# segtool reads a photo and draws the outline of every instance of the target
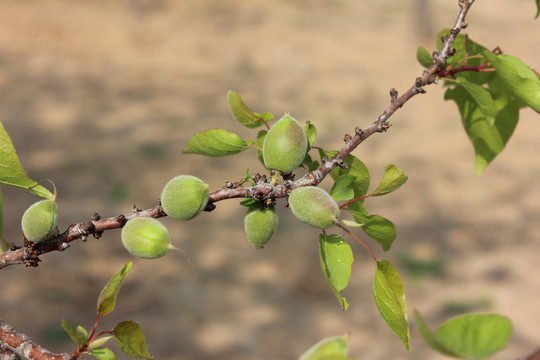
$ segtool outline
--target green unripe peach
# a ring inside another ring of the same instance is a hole
[[[279,171],[283,174],[289,174],[300,166],[306,155],[308,143],[306,134],[298,121],[286,113],[276,124],[271,127],[266,136],[263,143],[263,158],[265,166],[269,169]]]
[[[318,187],[309,186],[307,187],[299,187],[292,190],[289,196],[289,206],[294,215],[302,222],[310,226],[321,229],[326,229],[332,227],[340,218],[340,212],[338,204],[335,201],[326,191]]]
[[[279,220],[274,207],[271,206],[264,209],[249,208],[244,219],[244,228],[249,241],[258,249],[263,248],[268,242],[277,228]]]
[[[190,175],[180,175],[170,180],[163,189],[161,195],[161,201],[164,212],[169,216],[178,220],[189,220],[195,217],[203,211],[207,204],[209,194],[208,185],[198,178]]]
[[[35,203],[26,210],[22,217],[21,224],[24,235],[28,240],[36,243],[47,239],[53,235],[57,228],[57,207],[54,199],[44,200]]]
[[[150,259],[158,258],[165,255],[172,246],[170,233],[164,225],[159,221],[153,218],[143,217],[137,217],[128,221],[124,226],[121,234],[122,242],[126,249],[133,255],[141,258]]]

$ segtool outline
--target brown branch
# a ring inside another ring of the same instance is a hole
[[[73,357],[69,354],[54,354],[36,344],[27,336],[18,332],[8,325],[0,318],[0,344],[2,344],[0,355],[5,359],[17,359],[21,358],[31,360],[73,360]]]
[[[21,360],[21,358],[16,354],[12,351],[8,349],[4,349],[4,348],[0,346],[0,360]]]
[[[445,67],[445,62],[456,50],[451,48],[458,33],[467,26],[465,18],[474,0],[459,0],[460,11],[454,26],[450,31],[449,35],[443,37],[443,46],[441,51],[433,53],[433,63],[421,76],[416,78],[414,85],[406,92],[398,98],[397,90],[391,89],[391,104],[376,120],[365,129],[355,128],[355,136],[345,135],[345,144],[341,150],[330,159],[323,159],[322,165],[316,170],[308,173],[298,180],[287,179],[281,184],[275,185],[263,175],[255,175],[256,185],[248,188],[243,188],[230,183],[218,190],[210,194],[206,211],[211,211],[215,207],[214,203],[223,200],[235,198],[251,198],[262,201],[272,201],[278,198],[287,197],[289,192],[296,187],[307,186],[317,186],[335,167],[346,167],[342,160],[372,134],[384,132],[390,128],[389,118],[410,99],[419,94],[425,93],[424,86],[435,83],[438,75]],[[70,242],[80,238],[85,239],[90,235],[99,238],[103,231],[121,228],[129,219],[140,216],[152,217],[157,218],[166,216],[160,205],[146,210],[138,210],[128,215],[122,215],[105,219],[100,219],[97,213],[93,221],[71,225],[66,231],[55,238],[40,244],[26,243],[24,247],[0,254],[0,269],[13,264],[25,264],[29,266],[37,266],[39,259],[39,255],[53,251],[62,251],[68,248]]]
[[[77,224],[73,224],[63,233],[54,238],[41,243],[36,244],[26,241],[24,247],[13,249],[4,253],[0,254],[0,269],[9,265],[25,263],[28,266],[37,266],[40,260],[39,255],[53,251],[64,251],[70,246],[69,243],[78,239],[85,239],[92,234],[95,238],[99,238],[104,231],[121,228],[130,219],[137,217],[152,217],[156,218],[166,216],[159,204],[158,206],[145,210],[140,210],[136,209],[130,214],[103,219],[97,214],[94,215],[95,220]]]

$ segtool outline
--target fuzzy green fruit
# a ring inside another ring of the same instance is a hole
[[[289,206],[294,215],[302,222],[310,226],[321,229],[326,229],[332,227],[340,218],[340,212],[338,204],[334,200],[326,191],[318,187],[308,186],[310,187],[299,187],[291,191],[289,198]]]
[[[170,180],[163,189],[161,195],[161,201],[164,212],[169,216],[178,220],[189,220],[195,217],[203,211],[207,204],[209,194],[208,185],[198,178],[190,175],[180,175]]]
[[[35,203],[26,210],[22,217],[21,223],[24,236],[30,241],[37,243],[47,239],[53,235],[57,228],[57,208],[54,199],[44,200]]]
[[[250,208],[248,210],[244,220],[244,228],[249,241],[258,249],[263,248],[268,242],[277,228],[279,221],[279,219],[273,206],[264,209]]]
[[[143,217],[137,217],[128,221],[124,226],[121,234],[122,242],[126,249],[133,255],[141,258],[152,259],[164,256],[172,246],[171,243],[171,237],[166,227],[159,221],[153,218]]]
[[[265,166],[269,169],[280,171],[283,174],[289,174],[300,166],[306,155],[308,143],[306,134],[298,121],[292,117],[286,114],[275,124],[271,127],[267,134],[263,143],[263,158]]]

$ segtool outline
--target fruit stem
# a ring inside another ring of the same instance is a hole
[[[270,126],[269,124],[264,118],[260,117],[256,120],[259,120],[263,122],[267,129],[268,130],[270,130]]]
[[[53,197],[49,200],[51,200],[55,201],[57,196],[57,190],[55,185],[53,181],[49,179],[44,179],[36,183],[32,186],[28,188],[31,189],[39,185],[39,184],[47,181],[48,182],[52,185],[54,190],[53,195]]]
[[[369,252],[373,259],[376,264],[378,261],[376,257],[372,251],[360,238],[355,235],[346,227],[338,223],[334,224],[339,228],[346,232],[347,234],[356,240]]]

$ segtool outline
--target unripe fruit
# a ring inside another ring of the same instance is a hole
[[[266,136],[263,145],[263,158],[265,166],[269,169],[280,171],[283,174],[289,174],[300,166],[306,155],[308,143],[306,134],[299,122],[292,117],[286,114],[275,124],[271,127]]]
[[[24,235],[28,240],[36,243],[47,239],[53,235],[57,228],[57,209],[54,198],[49,200],[43,200],[35,203],[26,210],[22,217],[21,224]]]
[[[324,190],[318,187],[308,186],[310,187],[299,187],[292,190],[289,196],[289,206],[294,215],[302,222],[310,226],[321,229],[326,229],[332,227],[335,223],[339,221],[340,215],[340,211],[338,205],[330,195]]]
[[[244,220],[244,228],[249,241],[258,249],[263,248],[268,242],[277,228],[279,220],[274,207],[272,206],[264,209],[250,208],[248,210]]]
[[[159,221],[153,218],[143,217],[137,217],[128,221],[124,226],[121,234],[122,242],[126,249],[133,255],[141,258],[152,259],[164,256],[172,246],[169,232],[165,226]]]
[[[193,218],[203,211],[207,204],[209,194],[208,185],[198,178],[190,175],[180,175],[170,180],[163,189],[161,195],[161,201],[164,212],[169,216],[178,220],[189,220]]]

